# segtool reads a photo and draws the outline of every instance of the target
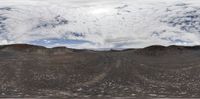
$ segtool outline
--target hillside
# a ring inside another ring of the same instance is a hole
[[[45,97],[117,97],[200,97],[200,61],[199,63],[200,55],[200,47],[198,46],[191,47],[175,46],[163,47],[165,46],[153,46],[142,49],[132,49],[120,51],[111,50],[111,51],[76,50],[63,47],[51,48],[51,49],[43,47],[30,45],[19,45],[6,45],[0,47],[0,97],[36,97],[40,96]]]

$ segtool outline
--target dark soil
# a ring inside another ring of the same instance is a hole
[[[77,50],[60,47],[50,49],[38,46],[26,45],[8,45],[4,46],[0,46],[0,97],[177,97],[186,97],[184,98],[200,97],[200,47],[198,46],[193,47],[171,46],[167,47],[159,46],[153,46],[142,49],[132,49],[121,51],[101,51],[81,50]]]

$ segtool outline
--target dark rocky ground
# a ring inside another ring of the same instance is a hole
[[[183,97],[187,98],[196,97],[200,97],[200,46],[191,47],[171,46],[167,47],[159,46],[153,46],[142,49],[133,49],[121,51],[105,51],[105,52],[85,50],[75,50],[62,47],[48,49],[43,47],[28,45],[8,45],[4,46],[0,46],[0,97],[72,97],[96,97],[90,99],[102,99],[101,97],[167,97]]]

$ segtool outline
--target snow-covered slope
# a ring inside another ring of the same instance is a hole
[[[0,44],[26,43],[31,44],[42,45],[47,47],[64,46],[75,48],[99,49],[106,48],[139,48],[151,45],[195,45],[200,44],[200,2],[197,0],[0,0]]]

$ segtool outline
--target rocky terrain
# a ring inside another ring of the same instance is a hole
[[[62,47],[52,48],[51,49],[43,47],[30,45],[21,45],[10,45],[0,46],[0,97],[100,97],[157,97],[185,97],[189,98],[196,97],[200,97],[200,46],[189,47],[177,46],[171,46],[167,47],[159,46],[152,46],[142,49],[132,49],[120,51],[113,50],[107,51],[77,50]]]

